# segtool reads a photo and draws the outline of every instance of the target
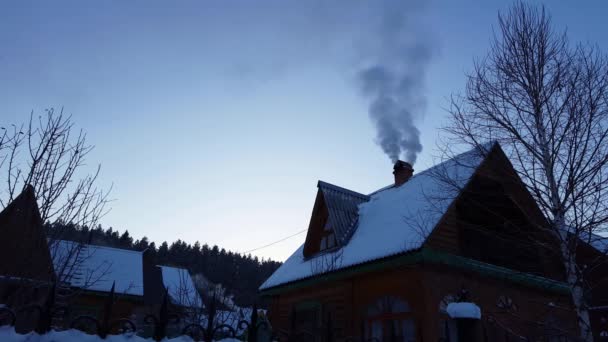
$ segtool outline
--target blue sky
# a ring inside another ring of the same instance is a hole
[[[108,1],[0,2],[0,123],[23,123],[33,109],[35,113],[49,107],[64,107],[79,127],[87,130],[89,142],[97,146],[89,159],[89,168],[102,163],[101,186],[114,184],[112,210],[101,222],[121,231],[127,229],[136,238],[145,235],[155,241],[182,239],[192,243],[196,240],[243,252],[307,228],[318,178],[365,194],[392,182],[391,163],[374,142],[375,132],[367,113],[368,100],[359,93],[354,78],[359,63],[371,54],[382,33],[375,25],[383,12],[382,1],[228,1]],[[424,93],[428,103],[425,113],[417,113],[416,121],[424,148],[414,168],[421,170],[433,164],[438,130],[446,118],[447,96],[464,88],[465,72],[471,69],[473,58],[484,56],[499,10],[507,9],[507,1],[433,1],[419,8],[402,1],[399,6],[419,13],[417,24],[421,37],[432,46],[433,56],[426,72]],[[558,27],[568,28],[571,40],[596,42],[605,52],[608,48],[608,36],[602,15],[608,8],[602,1],[546,3]],[[283,261],[305,239],[303,234],[258,252],[254,254]]]

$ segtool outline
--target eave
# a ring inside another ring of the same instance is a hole
[[[440,265],[448,266],[459,270],[473,272],[480,275],[542,290],[562,294],[570,294],[570,288],[566,283],[531,274],[513,270],[464,257],[438,251],[427,248],[422,248],[397,255],[364,263],[287,283],[259,291],[262,296],[272,296],[328,282],[341,280],[371,272],[381,271],[401,266],[421,264]]]

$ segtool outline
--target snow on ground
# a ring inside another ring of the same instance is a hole
[[[71,241],[60,240],[52,242],[50,247],[55,269],[61,280],[68,282],[73,286],[98,291],[109,292],[114,281],[116,282],[115,293],[120,293],[143,296],[143,263],[142,252],[93,245],[81,244]]]
[[[95,335],[90,335],[74,329],[63,331],[52,331],[44,335],[39,335],[35,333],[23,334],[19,334],[15,332],[13,327],[8,327],[0,327],[0,341],[5,342],[153,342],[153,339],[147,339],[134,335],[110,335],[104,340]],[[179,336],[179,337],[162,340],[168,342],[192,342],[193,340],[187,336]],[[230,338],[219,341],[222,342],[241,342],[240,340]]]
[[[369,201],[360,205],[358,225],[350,241],[338,251],[324,254],[308,259],[304,259],[302,245],[263,283],[260,289],[265,289],[330,271],[405,252],[419,248],[459,193],[458,188],[464,187],[476,169],[482,163],[484,153],[478,150],[471,150],[426,170],[416,174],[400,187],[387,187],[372,194]],[[491,144],[484,147],[489,150]],[[445,180],[450,179],[449,185]]]
[[[448,305],[446,310],[450,318],[456,319],[461,318],[481,319],[481,309],[476,304],[469,302],[453,302]]]

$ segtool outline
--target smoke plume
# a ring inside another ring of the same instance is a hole
[[[377,130],[376,141],[393,163],[402,157],[413,165],[422,149],[419,130],[415,125],[415,119],[423,115],[426,107],[426,99],[424,93],[424,80],[427,67],[432,57],[430,39],[421,29],[420,15],[423,8],[419,5],[405,5],[401,1],[398,6],[386,7],[380,23],[381,31],[379,40],[375,45],[366,65],[358,71],[357,78],[362,91],[370,100],[369,115]]]

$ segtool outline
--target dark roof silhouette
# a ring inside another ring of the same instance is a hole
[[[47,281],[54,279],[54,274],[51,257],[47,243],[43,223],[36,200],[35,191],[31,185],[27,185],[19,195],[0,212],[0,277],[23,278],[32,280]]]

